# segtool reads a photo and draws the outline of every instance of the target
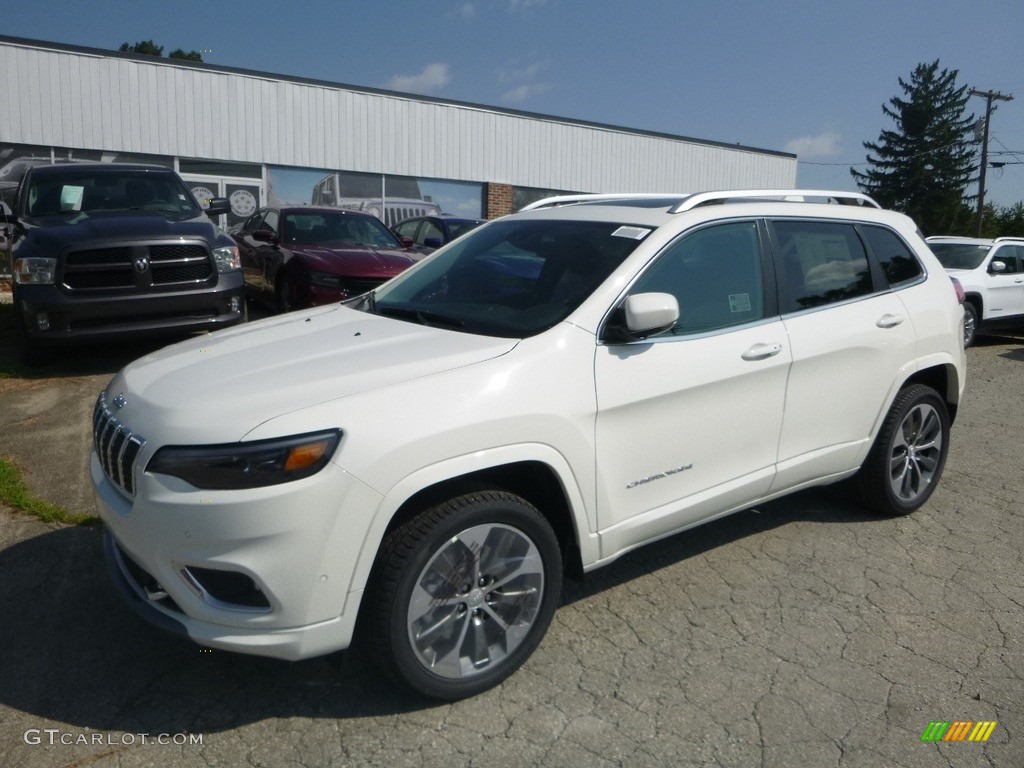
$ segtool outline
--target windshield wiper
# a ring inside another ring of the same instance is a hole
[[[384,307],[377,310],[378,314],[399,319],[412,321],[428,327],[436,325],[457,328],[463,327],[464,323],[461,319],[437,313],[421,310],[392,307]]]

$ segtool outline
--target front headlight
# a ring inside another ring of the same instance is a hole
[[[19,284],[54,284],[57,260],[55,258],[29,257],[16,259],[14,263],[13,272],[14,280]]]
[[[269,440],[208,446],[169,446],[159,449],[148,464],[145,471],[177,477],[198,488],[223,490],[253,488],[279,484],[308,477],[320,471],[329,461],[340,440],[340,430],[322,432]]]
[[[230,271],[240,269],[240,260],[239,249],[235,246],[226,246],[213,249],[213,253],[217,269],[221,273]]]

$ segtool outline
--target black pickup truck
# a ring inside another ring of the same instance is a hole
[[[243,281],[236,244],[207,217],[227,212],[230,202],[217,197],[204,212],[182,180],[170,169],[158,166],[105,163],[39,165],[29,169],[18,188],[13,215],[0,218],[0,228],[6,229],[9,266],[13,279],[13,298],[24,359],[34,363],[50,356],[55,345],[219,329],[243,321],[245,312]]]

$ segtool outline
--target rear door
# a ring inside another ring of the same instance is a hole
[[[785,400],[785,419],[779,444],[778,469],[773,492],[856,467],[862,458],[874,426],[892,397],[894,384],[907,362],[914,360],[916,337],[912,321],[897,292],[890,290],[882,268],[868,259],[867,249],[856,224],[850,222],[807,220],[776,220],[768,223],[779,274],[781,311],[793,358]],[[898,273],[901,262],[895,262],[891,271]]]

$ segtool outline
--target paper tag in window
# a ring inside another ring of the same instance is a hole
[[[64,185],[61,190],[61,210],[66,211],[71,210],[76,211],[80,211],[84,192],[84,187],[80,186],[74,186]]]
[[[737,294],[730,294],[729,297],[730,311],[735,313],[744,312],[749,312],[751,309],[751,303],[748,293],[741,293]]]
[[[612,233],[612,236],[632,239],[637,240],[642,240],[650,233],[650,229],[643,228],[632,226],[620,226],[617,230]]]

